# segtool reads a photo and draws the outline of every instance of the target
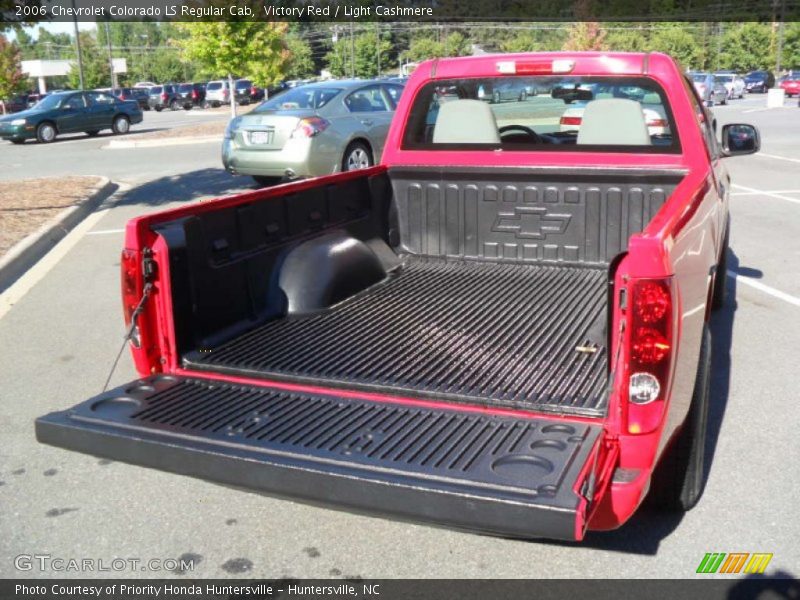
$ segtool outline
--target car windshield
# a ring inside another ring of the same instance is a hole
[[[162,91],[162,87],[160,86],[155,86],[151,88],[150,89],[150,94],[153,95],[157,95],[161,93]]]
[[[188,92],[193,90],[193,86],[190,84],[183,84],[179,86],[178,91],[181,92]]]
[[[678,152],[680,147],[673,133],[672,117],[663,88],[653,80],[643,77],[585,77],[565,76],[507,77],[457,79],[432,82],[423,87],[414,100],[403,140],[403,147],[409,149],[444,150],[485,150],[488,146],[505,150],[587,151]]]
[[[708,75],[706,74],[701,73],[697,73],[692,75],[692,80],[695,82],[703,82],[707,79]]]
[[[35,109],[46,110],[54,109],[59,107],[61,103],[67,96],[63,94],[57,94],[51,95],[45,97],[36,104],[34,106]]]
[[[257,112],[277,110],[312,109],[319,109],[327,104],[343,90],[334,88],[301,87],[286,91],[263,103],[256,109],[252,112]]]
[[[207,90],[211,91],[221,89],[223,84],[221,83],[223,82],[209,82],[207,86]]]
[[[732,82],[734,78],[734,76],[729,74],[719,74],[721,75],[716,75],[716,77],[719,81],[726,82]]]
[[[744,78],[748,81],[755,81],[760,80],[764,78],[764,75],[761,73],[750,73]]]
[[[251,82],[249,81],[243,80],[245,81],[237,81],[235,85],[236,89],[246,89],[251,87]]]

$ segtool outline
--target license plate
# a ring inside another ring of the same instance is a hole
[[[273,131],[257,131],[250,133],[250,142],[253,144],[271,144],[273,140]]]

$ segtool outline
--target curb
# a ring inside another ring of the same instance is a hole
[[[204,143],[217,142],[221,143],[222,139],[222,135],[209,135],[206,136],[167,137],[163,138],[139,140],[113,140],[103,147],[103,149],[117,149],[142,148],[187,145]]]
[[[79,204],[67,208],[43,225],[36,231],[30,234],[13,246],[0,260],[0,293],[6,289],[46,254],[73,228],[116,190],[117,186],[105,177],[98,177],[99,181],[88,197]]]

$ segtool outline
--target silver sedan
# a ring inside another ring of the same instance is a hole
[[[248,114],[232,119],[225,132],[222,151],[223,166],[231,173],[250,175],[261,185],[299,178],[316,176],[372,166],[379,161],[392,117],[403,88],[395,82],[358,80],[320,82],[288,90],[264,102]]]

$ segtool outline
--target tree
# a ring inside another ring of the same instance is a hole
[[[770,26],[766,24],[749,22],[736,25],[732,25],[727,28],[720,42],[719,68],[747,71],[757,69],[771,69],[775,63],[775,57]]]
[[[285,73],[287,79],[304,79],[313,75],[315,71],[315,67],[312,55],[312,51],[309,43],[294,33],[290,33],[286,38],[288,56]]]
[[[599,23],[587,21],[579,21],[570,26],[568,30],[567,40],[564,44],[563,49],[569,51],[578,51],[603,50],[607,49],[607,45],[605,41],[605,31],[601,29]]]
[[[684,29],[677,27],[669,27],[658,30],[652,35],[650,45],[650,50],[666,53],[675,59],[681,65],[685,68],[698,68],[704,63],[703,58],[703,49],[695,37]]]
[[[796,70],[800,69],[800,22],[792,22],[785,25],[781,64],[783,69],[792,69]]]
[[[0,105],[2,105],[2,113],[6,115],[6,109],[4,100],[11,97],[19,90],[24,78],[20,64],[20,51],[16,44],[9,41],[4,35],[0,34]]]
[[[471,52],[471,43],[461,32],[453,31],[440,40],[428,35],[415,37],[411,41],[408,50],[402,55],[412,61],[420,61],[435,58],[460,56],[469,55]]]
[[[107,50],[99,46],[90,32],[83,31],[79,33],[81,45],[84,79],[84,89],[91,89],[111,86],[111,72]],[[73,89],[81,89],[79,65],[75,61],[68,74],[68,85]]]
[[[175,24],[177,31],[186,35],[175,40],[183,59],[196,62],[203,74],[210,77],[229,76],[249,77],[257,86],[271,87],[283,78],[284,68],[289,57],[285,36],[287,29],[287,23],[235,21],[223,22],[196,22]]]

